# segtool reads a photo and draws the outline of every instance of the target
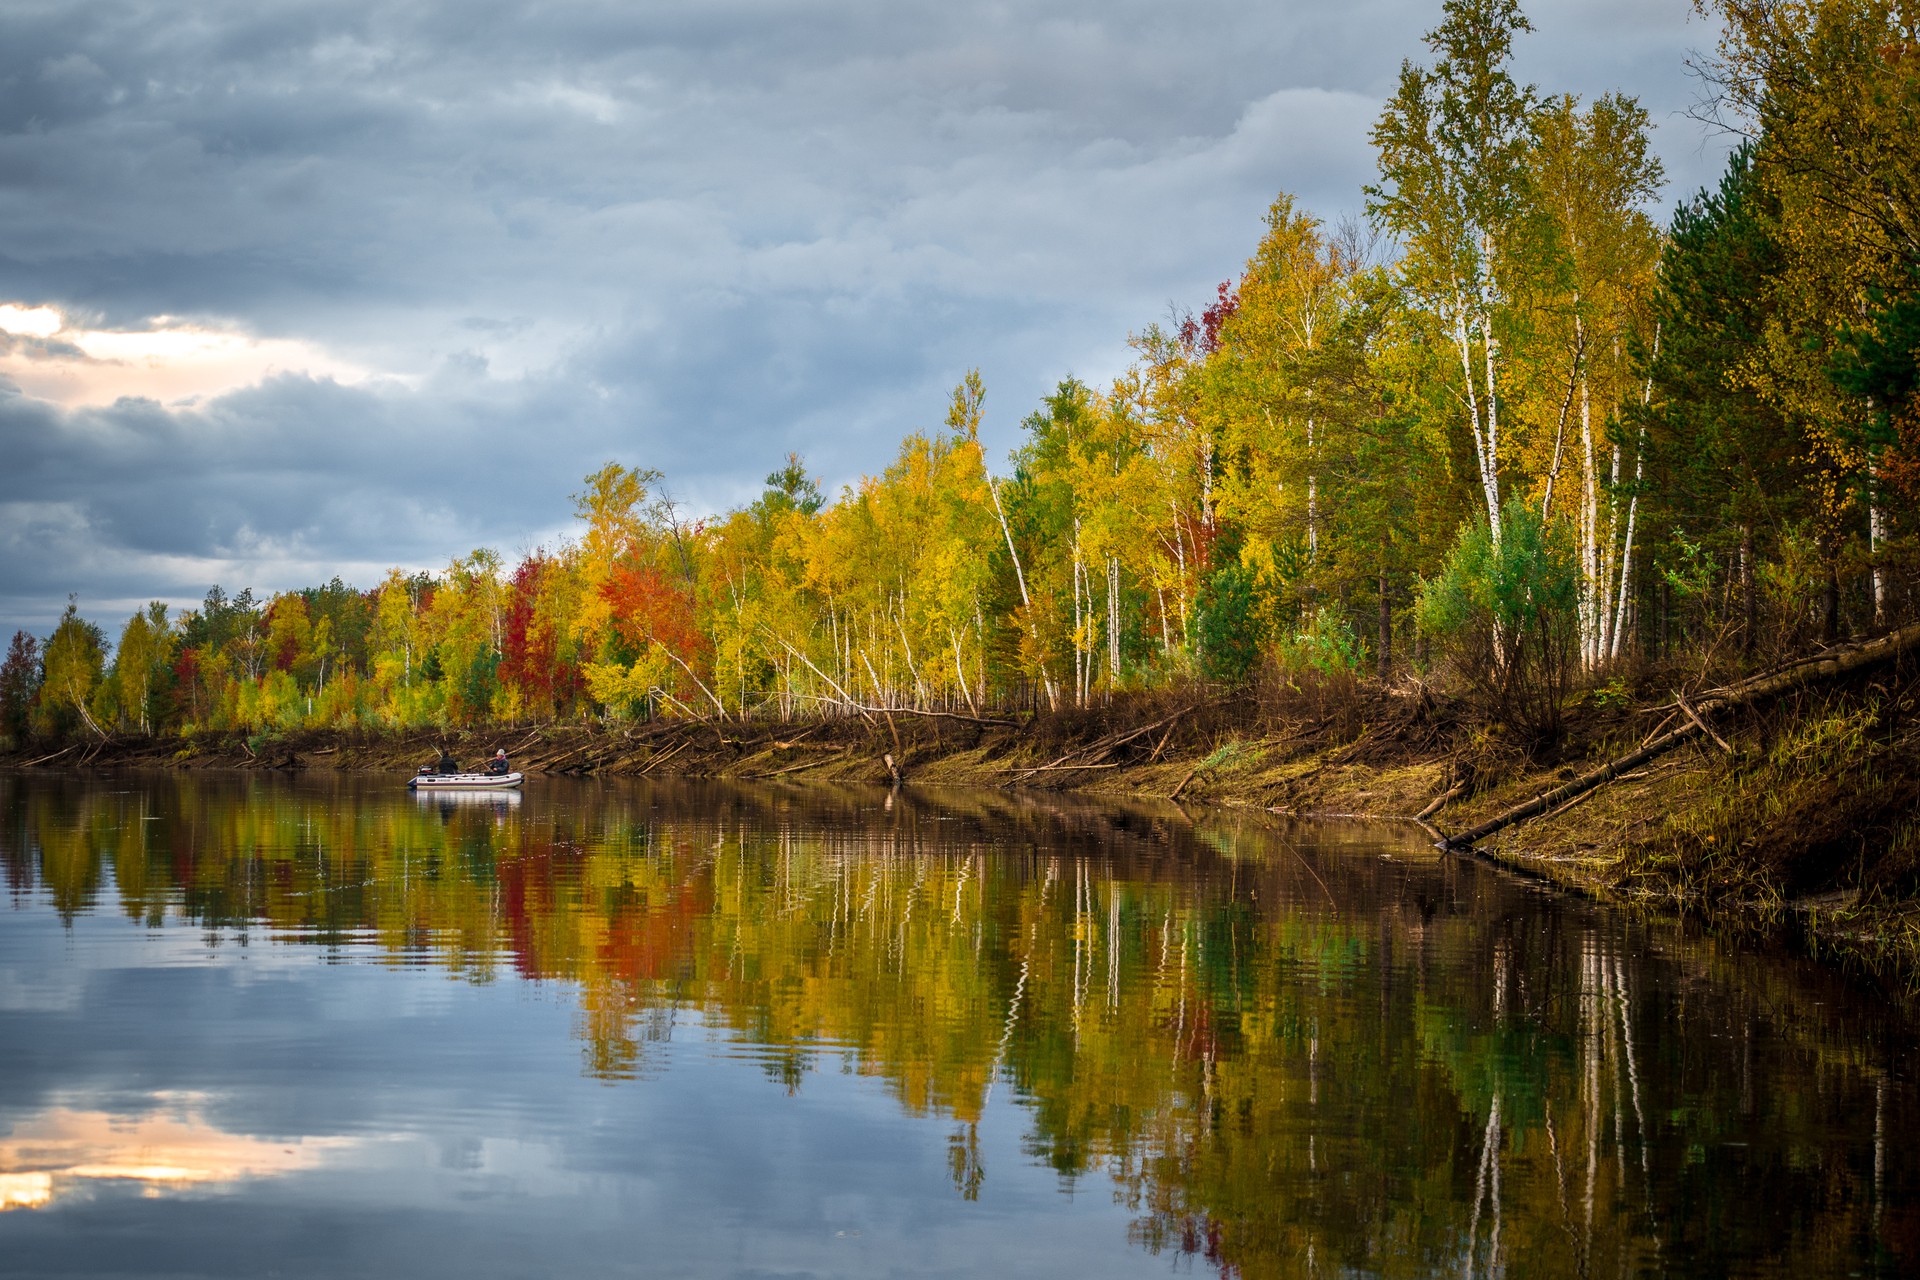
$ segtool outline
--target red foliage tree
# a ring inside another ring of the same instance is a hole
[[[697,669],[709,648],[709,641],[696,622],[695,605],[691,592],[651,565],[617,566],[600,591],[612,609],[614,630],[621,640],[637,654],[654,640],[684,661]]]
[[[1219,349],[1221,333],[1225,323],[1237,312],[1240,302],[1237,292],[1230,283],[1222,281],[1217,287],[1216,302],[1204,309],[1198,320],[1189,312],[1184,316],[1179,329],[1179,341],[1188,351],[1201,357],[1209,356]]]
[[[200,721],[203,713],[202,707],[201,650],[195,647],[181,646],[172,668],[177,689],[183,692],[187,701],[186,709],[194,721]]]
[[[585,687],[577,664],[562,657],[559,635],[551,620],[539,618],[538,602],[547,575],[555,571],[554,562],[543,552],[537,551],[518,566],[510,579],[508,600],[503,615],[501,660],[496,673],[501,682],[518,691],[523,705],[555,713],[574,702]]]

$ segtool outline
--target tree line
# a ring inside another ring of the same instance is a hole
[[[1734,667],[1890,625],[1913,610],[1920,429],[1914,398],[1920,334],[1920,54],[1913,5],[1885,0],[1699,0],[1726,32],[1707,69],[1719,118],[1742,137],[1717,185],[1682,201],[1664,230],[1646,213],[1664,187],[1645,109],[1623,93],[1583,101],[1513,80],[1512,46],[1532,28],[1515,0],[1447,0],[1424,62],[1408,61],[1371,134],[1379,163],[1364,222],[1329,227],[1280,194],[1244,267],[1202,310],[1134,333],[1130,368],[1104,388],[1068,377],[1025,418],[1019,448],[995,465],[979,444],[985,387],[976,371],[956,386],[940,429],[908,434],[891,463],[831,500],[792,454],[746,508],[698,519],[670,498],[659,473],[609,461],[574,495],[577,534],[512,564],[481,548],[428,575],[394,571],[370,591],[340,583],[259,597],[213,589],[195,610],[149,605],[109,639],[72,604],[48,638],[16,634],[0,672],[0,732],[10,736],[666,716],[790,717],[908,707],[962,714],[1082,705],[1194,678],[1238,684],[1263,671],[1304,679],[1434,669],[1525,736],[1552,738],[1569,695],[1652,661]]]

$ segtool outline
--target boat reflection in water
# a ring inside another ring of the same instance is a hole
[[[257,1257],[208,1270],[240,1220],[283,1275],[406,1268],[417,1274],[597,1273],[635,1266],[689,1273],[1159,1274],[1171,1259],[1223,1274],[1900,1274],[1920,1265],[1911,1023],[1901,1006],[1794,958],[1569,900],[1427,847],[1414,831],[1023,796],[540,781],[533,792],[398,794],[389,782],[195,777],[96,780],[0,777],[0,855],[14,906],[0,917],[0,1045],[34,1047],[0,1059],[0,1197],[43,1213],[0,1214],[0,1258],[113,1266],[253,1275]],[[115,1186],[162,1191],[170,1216],[144,1218]]]
[[[519,790],[450,790],[420,789],[410,792],[420,810],[437,810],[447,814],[458,809],[487,809],[501,816],[519,808],[524,794]]]

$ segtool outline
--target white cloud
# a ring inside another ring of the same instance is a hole
[[[51,337],[64,327],[64,319],[58,309],[47,306],[30,306],[22,304],[0,304],[0,330],[12,335],[43,339]]]

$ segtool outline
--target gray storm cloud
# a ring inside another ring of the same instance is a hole
[[[798,450],[834,486],[884,465],[904,431],[938,424],[946,389],[976,364],[989,381],[989,443],[1010,446],[1019,417],[1062,375],[1104,378],[1126,362],[1125,337],[1238,272],[1271,197],[1283,188],[1328,218],[1357,212],[1372,165],[1366,130],[1439,4],[1376,0],[1350,4],[870,3],[315,0],[299,3],[68,0],[0,10],[0,303],[50,304],[100,330],[141,330],[163,315],[257,338],[296,340],[366,373],[359,379],[281,367],[203,396],[66,407],[0,390],[0,625],[46,629],[71,590],[103,621],[150,596],[190,601],[212,582],[272,590],[341,575],[365,585],[387,565],[432,566],[482,543],[515,553],[562,530],[581,475],[608,457],[661,469],[688,503],[707,511],[742,501],[787,450]],[[1518,70],[1548,91],[1639,93],[1653,113],[1676,196],[1716,172],[1724,147],[1677,114],[1695,99],[1686,52],[1714,41],[1683,2],[1534,4]]]

